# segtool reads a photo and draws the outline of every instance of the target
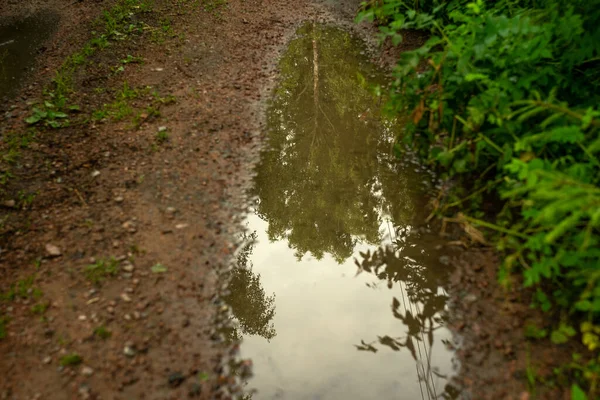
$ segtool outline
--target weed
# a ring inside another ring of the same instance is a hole
[[[202,2],[204,10],[208,12],[212,12],[215,16],[220,16],[220,12],[219,14],[218,11],[221,7],[226,7],[227,5],[227,0],[202,0]]]
[[[27,193],[23,191],[19,191],[17,194],[17,197],[21,206],[21,207],[25,208],[30,206],[33,202],[37,194],[38,193]]]
[[[76,353],[70,353],[72,354],[65,355],[60,358],[59,363],[60,365],[65,367],[68,366],[76,366],[80,364],[83,360],[81,356]]]
[[[11,285],[8,290],[0,295],[0,299],[3,300],[12,301],[18,298],[25,299],[34,298],[32,299],[37,299],[41,298],[43,294],[41,290],[34,286],[35,275],[32,275],[25,278],[19,280],[14,284]]]
[[[92,112],[92,119],[96,121],[100,121],[105,120],[108,116],[109,114],[107,110],[105,109],[100,109]]]
[[[47,302],[43,302],[33,305],[31,308],[31,312],[35,314],[43,315],[47,310],[49,306],[49,303]]]
[[[121,60],[121,64],[140,63],[144,62],[142,57],[136,57],[129,55],[128,54],[126,58]]]
[[[176,97],[173,95],[168,95],[164,97],[160,96],[160,94],[156,91],[152,91],[152,97],[153,95],[155,101],[161,104],[166,105],[177,102],[176,101]]]
[[[25,119],[26,123],[32,125],[36,124],[41,121],[46,125],[55,128],[59,128],[63,126],[67,126],[68,122],[68,116],[65,112],[56,111],[51,103],[45,102],[46,107],[45,109],[33,108],[33,112],[31,116]],[[65,121],[63,122],[59,121],[62,119]]]
[[[112,336],[112,332],[107,329],[104,325],[101,325],[94,329],[94,335],[102,339],[102,340],[106,340]]]
[[[169,139],[169,134],[166,129],[164,130],[160,130],[156,133],[155,137],[156,141],[158,144],[162,144],[168,141]]]
[[[113,258],[109,258],[107,259],[101,259],[92,264],[85,267],[84,272],[85,275],[88,280],[95,284],[101,283],[103,281],[108,277],[116,275],[118,272],[118,262]]]

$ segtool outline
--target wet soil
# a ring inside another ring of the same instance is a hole
[[[226,272],[233,258],[247,203],[246,194],[262,143],[265,102],[277,76],[277,59],[298,26],[307,20],[335,23],[372,39],[372,26],[352,27],[352,17],[357,4],[280,0],[212,2],[157,0],[144,21],[149,28],[131,40],[116,41],[95,56],[75,78],[72,100],[82,108],[69,127],[58,129],[38,128],[31,132],[24,121],[64,60],[92,37],[93,21],[117,2],[106,0],[31,0],[1,2],[0,15],[7,19],[24,18],[49,9],[61,20],[52,37],[36,46],[38,56],[16,95],[2,105],[2,149],[6,155],[10,137],[35,137],[19,147],[19,155],[1,159],[4,181],[1,192],[0,285],[2,296],[0,303],[0,377],[0,399],[64,399],[79,398],[136,399],[227,398],[241,383],[227,374],[230,357],[237,357],[236,348],[220,342],[218,331],[229,318],[220,295],[225,294]],[[463,368],[460,380],[480,398],[523,398],[527,380],[522,376],[525,347],[520,330],[505,328],[507,319],[515,325],[524,315],[494,313],[500,304],[521,304],[503,302],[492,275],[497,262],[485,252],[482,258],[460,258],[455,293],[475,292],[477,307],[467,307],[457,300],[454,328],[466,341],[458,356]],[[91,115],[113,101],[125,84],[140,91],[130,106],[139,112],[120,120],[93,120]],[[89,281],[89,266],[109,269],[98,283]],[[511,386],[506,384],[506,367],[516,360]],[[385,51],[372,61],[384,64],[394,51]],[[151,32],[160,32],[167,20],[172,33],[158,37]],[[143,63],[122,64],[129,54],[142,59]],[[160,115],[147,115],[148,107],[158,108]],[[476,327],[485,327],[485,336]]]

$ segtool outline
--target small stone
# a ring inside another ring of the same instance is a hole
[[[12,208],[16,206],[16,204],[15,200],[8,200],[3,203],[6,207]]]
[[[96,170],[92,172],[91,175],[94,178],[100,175],[100,171]]]
[[[125,314],[124,317],[125,320],[130,321],[132,318],[130,314]]]
[[[108,308],[107,306],[107,312],[111,313],[109,314],[114,314],[115,310],[114,307],[109,306]]]
[[[136,231],[135,223],[132,221],[127,221],[121,225],[127,231],[131,233],[135,233]]]
[[[127,345],[125,345],[123,352],[127,357],[134,357],[136,353],[136,351],[133,345],[129,344]]]
[[[94,371],[91,367],[87,366],[83,366],[81,370],[81,374],[85,376],[89,376],[93,375]]]
[[[132,301],[131,297],[127,294],[126,293],[122,293],[121,296],[120,296],[122,300],[126,302],[130,302]]]
[[[133,272],[135,268],[130,262],[126,262],[122,267],[122,269],[126,272]]]
[[[114,198],[115,202],[120,203],[121,203],[125,200],[124,199],[122,196],[118,196]]]
[[[173,214],[177,211],[176,208],[172,207],[168,207],[167,206],[166,211],[169,214]]]
[[[52,244],[46,244],[45,247],[47,254],[52,257],[57,257],[62,255],[61,249]]]
[[[188,227],[189,225],[185,223],[181,223],[183,224],[178,224],[174,227],[177,229],[183,229]]]
[[[50,356],[45,357],[42,361],[43,363],[43,364],[47,365],[51,363],[52,359]]]
[[[475,303],[473,302],[477,301],[477,296],[473,294],[470,294],[464,297],[464,301],[468,303]]]
[[[163,132],[167,131],[167,127],[165,126],[161,126],[159,127],[158,128],[158,132]]]
[[[77,318],[81,321],[86,321],[87,319],[88,318],[84,315],[81,315]]]

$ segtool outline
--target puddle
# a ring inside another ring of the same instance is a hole
[[[50,38],[58,26],[59,15],[49,12],[39,12],[30,16],[18,20],[0,18],[0,92],[3,97],[12,97],[28,71],[33,65],[45,41]]]
[[[431,176],[411,159],[398,160],[389,153],[402,124],[384,117],[379,112],[380,102],[369,87],[386,82],[383,73],[369,62],[363,43],[338,28],[309,24],[301,27],[280,61],[281,78],[267,111],[269,136],[268,149],[262,153],[254,182],[255,212],[247,218],[246,244],[234,269],[228,299],[236,325],[226,333],[230,339],[242,339],[241,356],[253,359],[254,375],[245,388],[258,390],[251,399],[411,399],[458,398],[449,381],[457,366],[453,365],[452,334],[444,326],[447,295],[443,288],[450,272],[436,236],[414,228],[424,217],[425,197],[431,186]]]

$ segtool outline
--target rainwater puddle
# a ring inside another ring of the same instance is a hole
[[[363,43],[338,28],[308,24],[301,28],[280,61],[281,78],[267,111],[269,142],[261,157],[254,183],[255,211],[247,220],[246,245],[238,258],[238,267],[233,269],[228,300],[236,326],[227,332],[229,339],[242,339],[241,356],[253,359],[254,375],[245,388],[258,390],[246,399],[416,399],[453,398],[458,397],[448,380],[455,372],[452,351],[447,347],[453,336],[444,326],[447,295],[443,289],[449,273],[436,235],[418,231],[414,226],[426,217],[424,207],[432,178],[412,160],[397,160],[389,151],[401,127],[398,121],[381,116],[378,97],[370,89],[373,84],[386,82],[382,72],[368,61]]]
[[[0,97],[12,96],[25,76],[29,68],[33,66],[40,49],[45,41],[50,38],[58,26],[59,16],[50,12],[40,12],[18,20],[0,18]]]

